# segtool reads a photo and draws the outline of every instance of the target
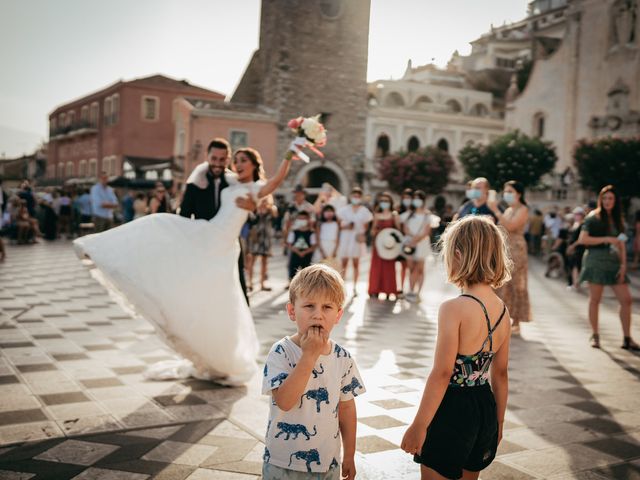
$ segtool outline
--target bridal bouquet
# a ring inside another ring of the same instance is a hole
[[[323,159],[323,153],[317,149],[326,145],[327,137],[324,125],[319,121],[320,115],[315,116],[306,118],[301,116],[289,121],[287,126],[297,135],[291,144],[290,151],[305,162],[309,162],[310,158],[301,149],[307,147]]]

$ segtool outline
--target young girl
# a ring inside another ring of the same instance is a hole
[[[414,461],[421,464],[421,479],[477,479],[480,472],[492,462],[501,439],[507,399],[508,381],[507,373],[510,333],[510,318],[505,306],[493,291],[510,279],[511,262],[509,258],[504,234],[487,216],[468,216],[448,226],[441,241],[445,267],[449,281],[463,290],[461,296],[441,304],[438,317],[438,333],[434,365],[428,379],[416,417],[403,437],[401,449],[414,455]]]
[[[331,204],[327,204],[322,207],[316,227],[316,237],[318,241],[318,247],[315,251],[313,261],[314,263],[318,263],[324,260],[333,267],[339,269],[339,265],[336,259],[339,243],[340,227],[336,217],[336,213],[334,208]]]

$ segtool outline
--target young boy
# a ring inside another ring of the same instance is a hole
[[[366,392],[355,361],[347,351],[330,339],[330,333],[342,316],[345,297],[344,282],[338,272],[322,263],[299,270],[290,284],[287,312],[291,320],[296,323],[297,332],[275,343],[268,354],[264,371],[262,392],[272,396],[267,432],[263,468],[263,480],[288,479],[321,479],[334,480],[355,478],[356,405],[353,397]],[[341,437],[343,452],[341,478],[340,459]]]
[[[310,215],[307,211],[300,211],[297,215],[287,239],[289,250],[291,252],[289,262],[289,280],[291,280],[299,269],[303,269],[311,264],[312,255],[316,245],[316,237],[312,227]]]

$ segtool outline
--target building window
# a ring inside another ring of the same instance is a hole
[[[69,111],[67,115],[67,125],[69,126],[73,126],[75,123],[75,111]]]
[[[105,125],[110,125],[112,106],[112,104],[111,97],[107,97],[104,101],[104,109],[103,107],[104,121]]]
[[[123,176],[128,179],[135,179],[136,177],[135,171],[131,163],[125,160],[123,163]]]
[[[543,113],[539,112],[540,113],[535,114],[533,120],[533,132],[535,137],[540,138],[544,137],[545,131],[545,117]]]
[[[64,178],[64,162],[59,162],[57,166],[57,171],[56,178]]]
[[[470,111],[470,115],[480,117],[484,117],[488,116],[489,112],[487,107],[483,104],[478,103],[473,106]]]
[[[237,149],[247,147],[248,145],[248,133],[245,131],[232,130],[229,135],[230,143],[232,151],[236,151]]]
[[[58,116],[58,124],[60,128],[64,128],[66,125],[66,114],[64,113],[60,113]]]
[[[142,99],[142,118],[145,120],[154,121],[158,120],[159,114],[159,97],[143,96]]]
[[[89,118],[89,107],[85,105],[81,108],[80,119],[81,123],[85,124],[88,122]]]
[[[388,135],[383,133],[378,136],[376,147],[376,157],[384,157],[388,155],[390,151],[390,139]]]
[[[445,152],[449,152],[449,145],[446,139],[442,138],[437,143],[437,148]]]
[[[55,178],[55,165],[51,164],[50,163],[47,167],[47,178]]]
[[[95,159],[90,159],[89,162],[89,171],[88,173],[89,177],[96,177],[97,175],[97,160]]]
[[[460,113],[462,110],[460,103],[456,100],[451,99],[446,102],[446,104],[449,108],[449,112],[452,113]]]
[[[80,159],[79,166],[78,176],[82,178],[86,176],[87,174],[87,170],[86,172],[87,163],[85,159],[81,160]]]
[[[414,104],[414,108],[421,110],[429,110],[433,102],[431,98],[425,95],[422,95]]]
[[[172,178],[172,174],[171,169],[167,168],[168,169],[164,169],[162,173],[162,180],[165,181],[171,181],[173,177]]]
[[[111,124],[114,125],[118,123],[119,117],[119,94],[114,94],[111,98]]]
[[[407,146],[407,150],[410,152],[415,152],[419,149],[420,145],[420,143],[419,139],[415,136],[411,136],[408,141]]]
[[[99,109],[99,105],[98,102],[93,102],[90,107],[90,109],[89,122],[91,127],[96,128],[98,124]]]
[[[50,135],[54,135],[55,133],[56,127],[57,125],[55,117],[52,117],[49,122],[49,129]]]
[[[397,92],[391,92],[385,99],[384,104],[385,106],[390,107],[401,107],[405,105],[405,103],[403,97]]]
[[[115,176],[117,173],[117,157],[112,155],[113,156],[108,156],[103,158],[102,165],[102,171],[106,172],[110,176]]]
[[[145,179],[148,180],[157,180],[158,178],[158,172],[154,170],[149,170],[145,172]]]
[[[70,178],[74,176],[74,164],[72,161],[68,161],[66,165],[66,177]]]
[[[496,67],[501,68],[512,69],[516,67],[516,61],[517,60],[498,57],[496,57]]]

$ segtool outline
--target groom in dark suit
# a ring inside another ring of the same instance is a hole
[[[231,148],[226,139],[216,138],[208,144],[206,165],[202,164],[196,167],[188,179],[185,191],[180,205],[179,214],[184,217],[209,220],[215,216],[221,207],[221,191],[230,185],[237,183],[236,174],[228,169],[231,157]],[[237,199],[235,204],[239,207],[249,211],[255,211],[256,204],[249,195]],[[240,282],[248,305],[244,272],[243,253],[241,252],[238,263]]]

